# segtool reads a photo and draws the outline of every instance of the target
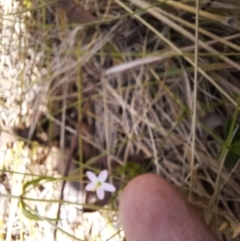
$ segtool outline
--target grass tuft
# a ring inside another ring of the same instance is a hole
[[[240,240],[239,231],[239,156],[239,104],[240,86],[239,82],[240,62],[240,7],[238,0],[220,1],[128,0],[91,0],[85,1],[64,0],[52,1],[30,0],[25,1],[1,0],[0,43],[1,48],[0,65],[0,116],[1,132],[0,181],[1,203],[4,207],[0,212],[0,238],[7,240],[42,240],[46,237],[51,240],[122,240],[124,236],[118,217],[118,192],[134,177],[147,172],[152,172],[162,176],[178,188],[199,210],[205,220],[221,240]],[[85,173],[87,169],[97,173],[106,168],[109,174],[109,181],[117,187],[117,192],[100,202],[93,193],[84,190],[87,181]],[[61,199],[61,190],[65,182],[64,195]],[[65,176],[67,165],[70,171]]]

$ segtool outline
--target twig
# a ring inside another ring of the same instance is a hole
[[[69,156],[67,160],[67,164],[65,169],[63,177],[64,177],[63,183],[61,189],[60,197],[60,201],[63,201],[64,199],[64,191],[66,183],[66,181],[65,177],[69,176],[68,175],[72,160],[73,160],[74,151],[78,146],[78,139],[79,135],[81,132],[82,124],[82,120],[83,118],[82,115],[78,122],[76,134],[72,136],[71,141]],[[59,202],[59,204],[57,214],[56,227],[58,226],[58,221],[60,217],[60,214],[62,202]],[[57,228],[54,229],[54,240],[57,241]],[[88,102],[86,102],[84,107],[82,111],[84,113],[88,107]],[[89,97],[89,101],[90,101],[91,95],[90,93]],[[94,89],[93,87],[93,89],[92,92]]]
[[[65,177],[69,176],[68,175],[71,164],[73,157],[74,151],[77,146],[78,133],[80,132],[80,123],[78,123],[77,134],[72,137],[71,142],[70,150],[68,159],[67,160],[67,164],[64,173],[64,178],[63,183],[61,188],[60,201],[62,201],[64,198],[64,191],[66,183],[66,181]],[[58,208],[57,214],[56,227],[58,226],[58,221],[60,217],[60,214],[62,203],[63,202],[60,202]],[[57,233],[57,227],[54,231],[54,240],[56,241]]]

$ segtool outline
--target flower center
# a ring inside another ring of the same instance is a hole
[[[101,181],[97,181],[96,184],[95,189],[99,189],[97,188],[101,187],[102,183]]]

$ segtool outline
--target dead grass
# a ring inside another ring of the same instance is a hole
[[[100,0],[85,0],[80,3],[88,12],[82,12],[81,19],[69,9],[75,1],[69,1],[65,7],[65,0],[52,5],[37,1],[27,1],[22,6],[17,0],[1,1],[1,48],[0,67],[1,124],[11,135],[1,135],[3,142],[13,142],[13,146],[2,143],[0,163],[3,177],[1,183],[1,204],[5,207],[1,214],[1,240],[53,240],[61,186],[60,178],[66,165],[66,161],[72,153],[80,165],[79,169],[71,174],[78,178],[77,189],[72,188],[69,175],[60,217],[64,220],[58,223],[57,239],[78,240],[122,240],[124,235],[118,222],[117,201],[113,198],[111,208],[103,208],[101,203],[86,200],[84,173],[86,169],[96,170],[109,169],[110,180],[120,189],[133,177],[146,171],[146,161],[151,164],[150,171],[155,172],[171,182],[197,207],[204,218],[221,240],[240,240],[239,182],[238,127],[234,125],[239,122],[240,22],[238,1],[200,1]],[[12,132],[13,127],[18,128],[18,134],[29,140],[44,135],[48,142],[43,145],[27,145],[17,139]],[[71,142],[74,134],[79,134],[78,147],[70,154]],[[81,208],[94,208],[100,211],[93,213],[82,213]],[[231,153],[236,160],[230,168]],[[232,119],[232,123],[228,129],[226,124]],[[75,12],[84,10],[77,6]],[[198,4],[201,11],[196,11]],[[76,166],[72,165],[71,172]]]

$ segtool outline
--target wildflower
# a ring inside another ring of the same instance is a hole
[[[111,184],[104,181],[106,181],[108,176],[108,171],[106,170],[102,170],[98,176],[96,176],[94,172],[88,171],[87,170],[86,174],[88,178],[91,182],[86,185],[85,189],[88,191],[96,191],[97,196],[101,201],[104,197],[104,191],[113,192],[115,192],[116,188]]]

